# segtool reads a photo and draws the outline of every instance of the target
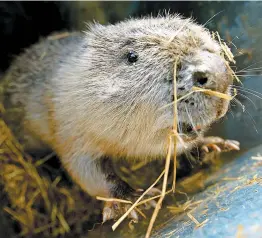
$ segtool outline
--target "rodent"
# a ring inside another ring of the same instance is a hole
[[[57,153],[66,169],[75,181],[88,193],[93,196],[126,198],[135,190],[116,176],[110,163],[111,159],[120,158],[146,160],[166,158],[166,139],[172,128],[173,120],[173,107],[162,108],[174,100],[173,90],[174,62],[179,56],[179,66],[177,70],[177,94],[178,98],[189,93],[193,86],[206,88],[229,94],[233,78],[222,54],[221,46],[212,37],[208,30],[189,19],[185,19],[178,15],[166,15],[168,16],[148,17],[137,19],[129,19],[114,25],[91,24],[85,33],[77,32],[60,37],[52,36],[42,40],[29,48],[15,59],[1,82],[4,91],[3,102],[7,112],[5,119],[27,151],[43,151],[51,149]],[[184,140],[184,144],[177,142],[177,153],[180,154],[185,151],[185,143],[188,151],[203,142],[203,133],[212,123],[224,116],[228,109],[229,104],[227,100],[198,93],[194,93],[178,103],[178,130]],[[201,130],[196,131],[194,126],[200,126]]]

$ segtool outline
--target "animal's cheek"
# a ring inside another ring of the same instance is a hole
[[[229,108],[229,102],[228,100],[220,99],[218,103],[217,104],[217,111],[216,115],[217,119],[219,119],[223,117],[227,112]]]

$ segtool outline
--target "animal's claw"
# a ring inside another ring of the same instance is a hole
[[[212,151],[220,152],[224,152],[234,150],[240,150],[240,144],[238,141],[232,140],[225,140],[219,137],[208,137],[204,138],[203,144],[201,148],[204,152],[208,153]]]

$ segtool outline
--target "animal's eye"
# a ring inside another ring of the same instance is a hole
[[[133,51],[129,51],[127,55],[127,58],[129,63],[133,63],[137,61],[138,59],[138,54],[137,53]]]

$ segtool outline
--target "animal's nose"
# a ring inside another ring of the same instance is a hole
[[[201,51],[197,53],[193,62],[194,66],[195,66],[191,73],[191,77],[193,86],[214,90],[221,91],[221,92],[225,90],[224,87],[225,87],[229,84],[231,84],[231,78],[230,73],[226,64],[224,58],[217,54],[208,52],[206,51]]]
[[[202,72],[195,72],[193,75],[193,82],[194,86],[202,87],[206,85],[207,85],[207,84],[209,80],[208,75],[206,73]]]
[[[194,86],[205,89],[213,90],[224,93],[227,89],[230,84],[232,84],[232,73],[230,73],[229,69],[226,63],[224,58],[217,54],[204,51],[198,51],[195,55],[191,56],[191,55],[184,59],[181,64],[181,68],[178,74],[177,81],[177,86],[178,92],[182,94],[187,91],[190,91]]]

